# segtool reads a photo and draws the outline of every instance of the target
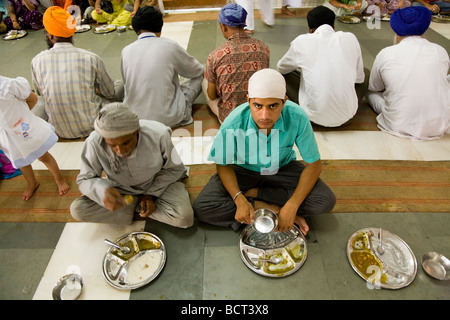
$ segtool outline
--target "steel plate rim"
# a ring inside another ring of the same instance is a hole
[[[436,22],[437,23],[450,23],[450,17],[442,17],[442,16],[440,17],[432,16],[432,21]]]
[[[255,248],[244,243],[242,241],[244,234],[250,229],[254,229],[252,225],[248,225],[241,233],[238,240],[239,246],[239,252],[241,259],[246,266],[252,271],[259,275],[271,278],[281,278],[286,277],[298,271],[303,265],[306,261],[308,256],[308,252],[306,240],[303,234],[299,228],[295,224],[293,229],[297,230],[299,234],[297,238],[300,237],[304,244],[304,258],[298,263],[293,260],[296,267],[282,274],[273,274],[262,272],[255,268],[250,265],[252,264],[248,262],[243,252],[243,248],[247,247],[251,248]],[[284,250],[285,246],[280,248],[266,249],[262,249],[256,248],[263,251],[270,250],[274,250],[283,248]]]
[[[114,31],[116,31],[117,27],[117,25],[114,29],[103,31],[96,31],[96,28],[93,28],[93,33],[98,34],[106,34],[110,33]]]
[[[92,29],[93,28],[89,25],[85,24],[80,26],[87,26],[87,28],[85,27],[82,28],[84,29],[76,30],[75,33],[83,33],[88,31]]]
[[[20,31],[23,35],[21,37],[17,37],[12,39],[6,39],[7,34],[3,35],[2,38],[2,39],[6,41],[17,40],[21,39],[28,35],[28,31],[24,30],[18,30],[19,33]]]
[[[76,295],[75,300],[81,295],[84,284],[84,282],[80,274],[72,273],[71,274],[67,274],[62,277],[58,280],[53,287],[52,294],[52,298],[55,300],[63,300],[61,296],[62,289],[64,288],[66,284],[65,283],[69,278],[74,277],[74,278],[80,285],[80,289],[77,296]]]
[[[338,17],[338,20],[343,23],[350,24],[358,24],[362,22],[362,20],[358,17],[349,15],[346,15]],[[359,21],[352,22],[346,21],[340,18],[343,17],[348,17],[346,16],[354,17],[358,19]]]
[[[401,238],[395,234],[383,228],[383,234],[386,232],[395,237],[404,245],[411,255],[413,259],[414,270],[412,275],[408,277],[408,281],[402,284],[396,285],[390,285],[384,284],[380,282],[380,287],[386,289],[400,289],[409,286],[414,280],[417,274],[418,269],[417,266],[417,260],[413,252],[407,243]],[[360,273],[358,269],[352,264],[350,254],[351,242],[354,236],[359,233],[364,232],[376,230],[380,230],[380,227],[365,227],[367,228],[362,228],[354,232],[350,237],[347,242],[346,249],[347,256],[349,263],[354,271],[364,280],[369,283]]]
[[[110,285],[118,289],[123,290],[132,290],[137,289],[144,286],[148,284],[152,281],[160,274],[164,267],[166,262],[166,249],[164,244],[161,239],[154,234],[149,232],[141,231],[133,232],[124,235],[118,238],[115,242],[118,242],[130,236],[142,234],[149,235],[161,243],[161,247],[157,249],[153,249],[145,250],[145,252],[160,251],[162,254],[162,259],[160,264],[154,274],[145,280],[139,283],[132,285],[121,285],[117,284],[110,279],[107,274],[107,270],[105,270],[105,263],[108,256],[113,248],[109,247],[104,257],[102,265],[102,272],[105,279]],[[129,262],[125,262],[123,266],[124,266]],[[139,253],[136,255],[135,256],[139,256]],[[143,253],[141,256],[146,253]],[[133,256],[132,259],[135,257]]]

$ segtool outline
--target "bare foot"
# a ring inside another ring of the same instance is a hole
[[[295,221],[294,223],[298,225],[301,231],[305,236],[309,230],[309,226],[307,225],[306,220],[302,217],[296,216]]]
[[[273,204],[269,204],[263,201],[255,200],[254,203],[255,204],[254,207],[255,210],[262,209],[269,209],[273,211],[277,214],[279,213],[281,208],[278,206]]]
[[[252,198],[256,199],[257,197],[258,192],[258,188],[252,188],[248,190],[247,190],[244,195],[248,198]]]
[[[33,195],[36,190],[39,186],[39,182],[37,181],[33,184],[29,184],[25,191],[22,194],[22,199],[25,200],[29,200]]]
[[[58,187],[59,195],[61,196],[67,193],[70,188],[69,184],[64,180],[66,179],[63,179],[59,181],[56,181]]]
[[[281,13],[288,16],[295,16],[295,12],[290,11],[287,7],[288,6],[283,6],[281,9]]]

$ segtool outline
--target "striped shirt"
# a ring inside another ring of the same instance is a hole
[[[48,122],[54,126],[56,134],[61,138],[74,139],[88,136],[93,130],[93,123],[101,106],[102,98],[112,99],[115,93],[113,81],[107,73],[104,64],[99,56],[86,50],[74,47],[71,43],[56,43],[52,49],[43,51],[34,57],[32,61],[32,82],[37,94],[43,96],[45,103],[45,110],[48,116]]]

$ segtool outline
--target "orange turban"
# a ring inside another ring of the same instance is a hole
[[[48,33],[57,37],[68,38],[72,37],[76,30],[76,24],[74,18],[64,9],[58,6],[53,6],[48,8],[45,12],[43,16],[43,23],[45,28]]]

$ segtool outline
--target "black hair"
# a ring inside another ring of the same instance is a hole
[[[132,21],[132,26],[135,32],[138,34],[143,30],[152,32],[157,33],[161,32],[163,24],[163,17],[161,12],[158,7],[152,6],[146,6],[142,8],[139,8],[135,15],[133,16]]]
[[[307,17],[308,27],[311,29],[315,29],[319,27],[324,24],[327,24],[333,27],[334,27],[335,14],[332,10],[324,6],[319,6],[315,8],[308,12]]]

